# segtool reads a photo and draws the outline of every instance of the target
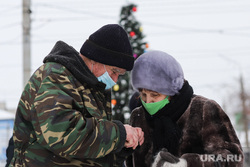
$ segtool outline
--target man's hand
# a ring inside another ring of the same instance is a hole
[[[124,125],[124,126],[126,130],[127,136],[126,138],[125,147],[128,148],[132,147],[134,149],[139,145],[137,144],[142,145],[144,141],[144,133],[141,128],[136,127],[136,128],[133,127],[127,124]]]
[[[142,145],[144,141],[144,133],[141,128],[135,127],[136,131],[137,129],[138,140],[140,145]]]

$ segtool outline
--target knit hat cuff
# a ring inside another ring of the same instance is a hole
[[[134,63],[134,57],[131,55],[125,54],[121,52],[117,52],[103,47],[98,45],[93,42],[87,39],[81,48],[80,53],[85,56],[97,62],[107,65],[114,66],[125,69],[128,71],[132,70]],[[100,56],[95,56],[98,55]]]

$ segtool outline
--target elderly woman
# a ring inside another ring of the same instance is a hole
[[[144,132],[144,142],[126,161],[127,166],[142,167],[161,167],[218,167],[224,166],[231,167],[238,167],[243,166],[243,154],[241,146],[229,118],[220,106],[214,101],[199,95],[193,94],[193,90],[188,81],[184,77],[183,71],[181,65],[170,55],[161,51],[150,51],[141,55],[136,61],[132,73],[132,87],[140,93],[139,98],[133,98],[133,100],[139,100],[143,105],[134,109],[131,115],[131,125],[135,127],[141,127]]]

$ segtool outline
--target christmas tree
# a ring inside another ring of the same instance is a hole
[[[148,48],[148,44],[142,40],[145,36],[142,33],[142,29],[141,25],[136,19],[133,13],[137,11],[137,6],[134,4],[128,4],[130,5],[123,6],[121,10],[119,24],[125,29],[128,34],[129,39],[133,49],[134,58],[137,59],[141,54],[145,52],[146,48]],[[130,72],[126,72],[126,74],[122,76],[120,76],[118,80],[116,85],[113,87],[112,92],[112,101],[111,99],[113,113],[113,117],[114,119],[122,121],[123,123],[127,123],[130,116],[129,100],[133,92],[130,82]]]
[[[144,53],[146,48],[148,48],[148,44],[145,42],[143,40],[145,36],[143,35],[142,30],[143,30],[141,25],[136,19],[133,13],[137,11],[137,7],[135,4],[132,4],[122,7],[121,11],[119,24],[125,29],[128,34],[131,44],[132,45],[135,59],[139,57],[142,53]]]

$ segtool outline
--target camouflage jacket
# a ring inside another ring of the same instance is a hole
[[[17,108],[13,135],[15,148],[14,155],[10,166],[25,166],[38,167],[45,166],[49,167],[62,166],[73,167],[90,166],[99,167],[122,166],[123,158],[119,159],[117,155],[124,145],[126,137],[126,133],[123,124],[119,121],[112,121],[111,105],[110,101],[110,92],[105,92],[105,85],[97,80],[97,79],[89,70],[75,49],[60,40],[56,44],[49,55],[44,60],[44,64],[35,71],[25,87]]]

